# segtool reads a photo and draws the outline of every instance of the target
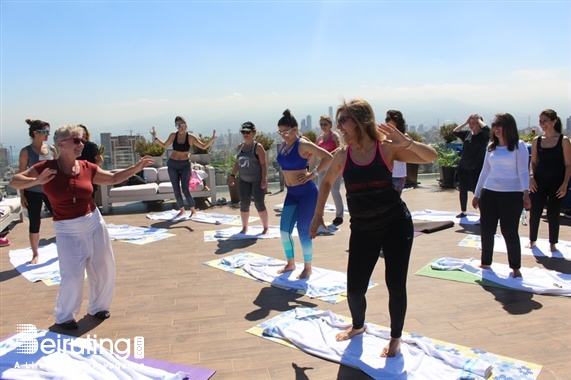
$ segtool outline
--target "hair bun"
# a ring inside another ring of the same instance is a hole
[[[33,124],[35,120],[30,119],[26,119],[25,121],[28,125],[32,125]]]
[[[283,112],[283,116],[290,117],[291,117],[291,113],[289,109],[287,109]]]

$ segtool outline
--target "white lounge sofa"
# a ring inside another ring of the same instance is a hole
[[[173,189],[169,177],[167,167],[162,167],[158,169],[152,167],[144,168],[146,184],[128,186],[114,187],[111,185],[100,185],[102,209],[102,213],[108,213],[110,208],[111,204],[121,202],[132,202],[175,199]],[[207,175],[202,184],[198,184],[195,190],[191,190],[191,194],[194,198],[209,197],[211,205],[215,204],[216,200],[216,193],[215,172],[214,168],[207,166],[204,170]]]
[[[4,230],[11,222],[16,221],[23,221],[23,216],[21,204],[20,197],[14,197],[12,198],[4,198],[0,203],[0,232]]]

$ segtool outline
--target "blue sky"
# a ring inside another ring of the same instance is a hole
[[[184,115],[193,131],[210,134],[214,127],[221,133],[236,129],[243,121],[252,120],[261,130],[274,130],[284,108],[289,108],[299,121],[309,113],[315,119],[340,103],[341,99],[364,98],[372,104],[380,121],[388,108],[401,109],[410,125],[462,122],[473,111],[490,120],[496,112],[509,112],[515,115],[521,128],[534,123],[543,108],[554,108],[564,120],[571,115],[571,2],[461,2],[401,1],[397,2],[207,1],[148,2],[134,1],[1,1],[1,143],[23,147],[28,142],[26,118],[37,118],[51,122],[52,128],[69,123],[85,123],[98,140],[100,131],[118,134],[141,133],[147,137],[152,124],[163,137],[174,128],[174,116]]]

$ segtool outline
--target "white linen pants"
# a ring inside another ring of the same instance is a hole
[[[87,271],[89,290],[88,298],[87,313],[93,315],[100,311],[109,311],[112,302],[115,280],[115,267],[113,251],[106,225],[98,209],[87,215],[70,220],[58,221],[54,222],[61,277],[60,289],[56,301],[56,306],[54,312],[56,323],[62,323],[76,318],[81,307],[83,296],[84,272]]]

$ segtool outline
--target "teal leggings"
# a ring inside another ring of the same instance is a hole
[[[317,187],[312,180],[304,184],[292,187],[288,187],[280,222],[280,231],[282,243],[285,253],[287,259],[294,259],[294,243],[292,235],[293,229],[296,223],[303,254],[304,262],[308,263],[312,261],[313,250],[312,241],[309,235],[309,229],[311,221],[313,217],[317,199],[318,191]]]

